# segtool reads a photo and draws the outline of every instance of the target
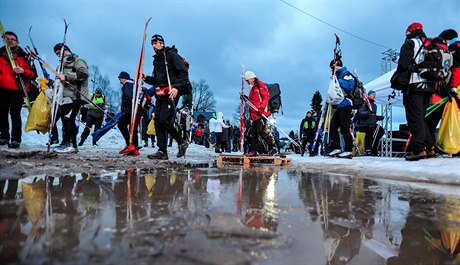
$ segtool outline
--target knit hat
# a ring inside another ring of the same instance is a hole
[[[246,71],[244,75],[245,80],[250,80],[248,79],[256,78],[256,76],[254,72],[250,71]]]
[[[66,50],[70,52],[71,52],[70,48],[66,45],[62,43],[59,43],[55,45],[53,49],[54,51],[54,52],[59,51],[63,48],[61,47],[64,46],[64,51]]]
[[[130,76],[127,72],[123,71],[118,75],[118,78],[130,79]]]
[[[375,94],[377,93],[373,90],[371,90],[368,92],[368,96],[373,95],[371,94]]]
[[[151,43],[159,41],[163,43],[164,43],[164,39],[161,35],[157,34],[153,35],[151,39]]]
[[[411,24],[410,24],[407,29],[406,31],[406,35],[408,35],[414,31],[417,30],[423,30],[423,27],[421,23],[415,22]]]
[[[308,112],[305,114],[309,115],[307,114],[312,114],[312,112],[311,111],[307,111]]]
[[[443,38],[445,40],[450,40],[454,39],[458,37],[458,33],[453,29],[447,29],[440,33],[439,37]]]
[[[102,94],[102,90],[99,88],[98,87],[95,91],[96,94]]]

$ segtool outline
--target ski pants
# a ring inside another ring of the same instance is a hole
[[[60,106],[61,114],[63,116],[61,116],[65,137],[71,143],[74,148],[77,148],[77,127],[75,126],[76,116],[78,115],[80,107],[82,106],[82,102],[78,100],[76,100],[69,104],[65,104]]]
[[[118,127],[125,141],[127,147],[130,143],[129,137],[130,138],[131,115],[131,113],[123,113],[118,122]],[[133,131],[132,143],[138,150],[138,127],[140,118],[139,117],[139,113],[136,118]]]
[[[412,134],[412,138],[409,146],[414,154],[418,154],[426,148],[431,149],[434,145],[434,141],[430,133],[428,124],[424,118],[426,111],[427,107],[429,106],[431,95],[430,93],[418,92],[412,92],[408,93],[403,93],[403,104],[405,108],[406,115],[406,119],[408,123],[410,133]]]
[[[253,121],[251,127],[252,134],[251,151],[255,152],[259,152],[259,136],[263,139],[268,146],[268,151],[270,151],[274,148],[274,144],[269,134],[267,133],[266,128],[265,119],[264,121],[261,117],[260,119],[256,120]]]
[[[168,135],[178,142],[179,145],[183,143],[184,141],[177,130],[174,125],[175,117],[175,104],[170,100],[158,100],[157,98],[155,109],[155,125],[157,140],[158,149],[166,153],[167,151],[167,147]],[[178,97],[174,100],[178,102]]]
[[[380,126],[375,125],[377,126],[365,126],[359,130],[365,133],[365,149],[367,150],[371,150],[372,155],[377,155],[378,151],[378,147],[380,138],[384,135],[384,129]]]
[[[103,116],[101,117],[96,117],[92,115],[87,115],[86,120],[86,125],[84,130],[81,136],[81,143],[84,143],[90,133],[90,130],[94,124],[94,131],[96,131],[100,129],[103,121]]]
[[[22,91],[9,90],[0,88],[0,134],[1,132],[0,138],[2,139],[14,141],[21,142],[22,132],[22,127],[21,110],[23,102],[23,96]],[[11,118],[11,135],[10,135],[8,114]]]
[[[441,120],[444,111],[445,105],[444,103],[443,105],[439,107],[428,116],[425,119],[426,122],[431,136],[433,140],[434,142],[436,138],[435,132],[440,120]]]
[[[330,125],[330,136],[332,140],[331,146],[332,150],[341,149],[340,140],[338,129],[340,128],[345,144],[344,149],[345,152],[351,152],[353,147],[352,137],[350,131],[351,120],[352,112],[352,106],[346,106],[341,108],[337,108],[331,120]]]

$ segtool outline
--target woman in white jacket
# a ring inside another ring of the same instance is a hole
[[[216,141],[215,152],[217,153],[221,153],[222,151],[221,148],[221,137],[223,129],[224,128],[228,128],[229,126],[224,123],[223,116],[224,116],[222,112],[218,112],[215,127]],[[223,149],[225,149],[225,147],[222,148]]]

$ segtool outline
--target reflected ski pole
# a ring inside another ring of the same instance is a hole
[[[301,148],[301,146],[288,135],[281,129],[277,126],[270,120],[266,116],[266,115],[260,113],[256,107],[249,101],[245,95],[241,95],[241,98],[252,108],[258,113],[273,126],[276,128],[287,138],[295,145],[299,148]]]

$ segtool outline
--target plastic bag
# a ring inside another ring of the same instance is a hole
[[[51,107],[48,101],[44,91],[48,89],[47,80],[42,79],[44,78],[39,78],[40,86],[42,90],[37,97],[31,108],[25,127],[25,131],[37,130],[38,131],[44,133],[48,132],[48,128],[50,120]]]
[[[336,76],[334,75],[333,74],[328,90],[327,103],[334,105],[338,105],[344,98],[344,94],[342,89],[339,84]]]
[[[152,118],[148,125],[147,130],[147,135],[156,135],[155,127],[154,118]]]
[[[440,150],[450,154],[457,154],[460,150],[460,110],[458,104],[456,100],[452,100],[447,102],[444,110],[441,123],[436,140],[436,144]]]

